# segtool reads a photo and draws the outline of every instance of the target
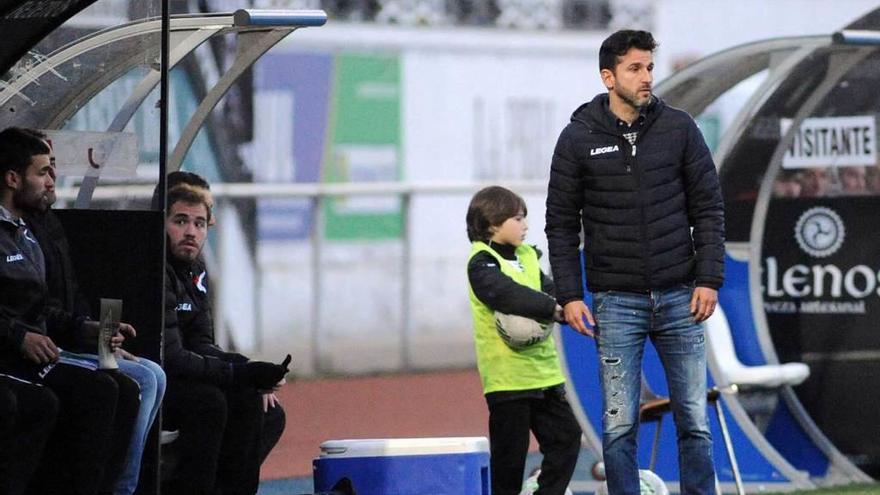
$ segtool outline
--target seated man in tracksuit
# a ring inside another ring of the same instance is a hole
[[[9,128],[0,132],[0,258],[0,340],[0,373],[49,388],[57,398],[58,412],[56,427],[44,452],[41,464],[28,489],[30,494],[58,493],[91,494],[110,490],[121,469],[121,463],[109,462],[115,455],[126,451],[139,404],[138,387],[133,381],[118,373],[97,371],[89,363],[64,359],[59,348],[48,334],[50,330],[72,334],[79,338],[97,338],[97,324],[83,317],[60,310],[49,304],[43,250],[22,216],[26,209],[54,202],[54,168],[51,163],[48,145],[40,137],[25,129]]]
[[[45,277],[51,310],[80,315],[90,315],[90,309],[86,295],[81,291],[75,271],[71,248],[63,225],[52,209],[52,201],[24,206],[24,219],[43,253],[45,264]],[[117,349],[116,354],[120,373],[136,382],[139,389],[140,405],[127,450],[114,453],[111,457],[114,471],[118,465],[124,466],[113,488],[113,495],[132,495],[136,490],[139,480],[141,462],[149,431],[159,411],[165,388],[165,375],[159,364],[142,357],[136,357],[122,349]],[[97,339],[92,337],[82,342],[81,335],[61,329],[50,328],[49,337],[66,351],[68,356],[98,363]],[[120,331],[133,338],[136,332],[132,326],[126,323],[120,323]],[[30,129],[21,130],[48,143],[47,136],[42,132]]]
[[[194,271],[207,235],[207,227],[211,214],[204,197],[193,190],[175,189],[169,192],[166,211],[167,259],[165,282],[164,364],[168,379],[164,411],[164,428],[179,430],[180,436],[175,443],[179,453],[179,466],[173,479],[163,487],[163,493],[197,494],[212,493],[217,487],[225,494],[254,494],[258,488],[260,464],[283,432],[284,416],[279,406],[264,413],[262,395],[283,382],[290,356],[281,365],[249,360],[239,354],[225,352],[213,344],[212,318],[202,297],[195,294]],[[271,438],[264,438],[271,431]]]

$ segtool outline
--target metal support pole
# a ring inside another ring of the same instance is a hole
[[[161,5],[160,90],[159,135],[159,177],[158,186],[159,208],[163,221],[165,217],[167,155],[169,108],[169,53],[170,9],[169,0],[162,0]],[[161,456],[162,448],[161,443],[157,441],[154,460],[156,468],[154,472],[150,473],[152,480],[143,488],[157,494],[161,493]],[[164,363],[164,334],[165,320],[164,316],[165,294],[164,283],[153,289],[159,291],[159,299],[161,306],[156,308],[159,312],[160,331],[159,344],[159,365]],[[166,240],[164,220],[160,231],[153,234],[161,237],[161,263],[162,273],[165,274],[166,255],[165,257]],[[157,426],[156,431],[162,431],[162,416],[161,410],[156,419]]]
[[[401,201],[402,223],[401,283],[401,351],[402,367],[404,371],[410,371],[412,364],[410,347],[411,343],[411,286],[411,232],[410,221],[411,193],[405,192],[400,195]]]
[[[320,303],[322,286],[321,273],[323,227],[322,200],[321,195],[314,195],[312,201],[311,252],[311,285],[312,289],[311,300],[311,328],[310,341],[313,367],[316,374],[322,371],[319,340],[321,323],[320,313],[321,309]]]
[[[719,424],[733,474],[738,495],[745,495],[745,491],[732,444],[723,411],[720,394],[713,402],[718,418]]]

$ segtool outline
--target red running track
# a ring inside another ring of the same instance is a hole
[[[278,394],[287,414],[287,425],[283,436],[263,466],[261,476],[263,480],[308,476],[312,474],[311,461],[320,454],[320,444],[325,440],[378,438],[469,436],[488,436],[488,411],[482,394],[479,376],[475,370],[462,370],[400,375],[302,380],[295,380],[285,386]],[[532,451],[537,446],[532,440]]]

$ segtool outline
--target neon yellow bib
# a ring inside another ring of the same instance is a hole
[[[494,322],[494,311],[479,300],[469,285],[469,290],[474,326],[477,362],[482,382],[484,393],[536,389],[557,385],[564,382],[552,334],[542,342],[517,351],[507,346],[498,334]],[[522,245],[515,250],[521,269],[505,259],[484,242],[473,242],[469,259],[479,252],[487,252],[496,259],[502,272],[518,283],[536,290],[541,290],[541,279],[537,253],[532,246]]]

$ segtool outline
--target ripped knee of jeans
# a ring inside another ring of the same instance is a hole
[[[603,357],[601,362],[605,365],[610,366],[615,366],[620,365],[621,361],[621,359],[617,357]]]
[[[606,405],[604,414],[609,421],[613,423],[617,423],[621,421],[628,421],[626,411],[626,394],[623,388],[625,383],[623,379],[625,371],[621,366],[622,361],[620,357],[612,356],[601,356],[601,362],[603,369],[602,377],[604,381],[605,403]]]

